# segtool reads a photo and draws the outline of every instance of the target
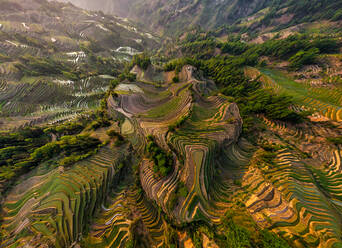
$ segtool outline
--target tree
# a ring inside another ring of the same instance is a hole
[[[291,68],[297,70],[301,68],[305,65],[307,65],[312,64],[316,62],[316,59],[319,53],[319,49],[317,48],[313,48],[307,51],[302,50],[297,53],[289,59],[290,65]]]

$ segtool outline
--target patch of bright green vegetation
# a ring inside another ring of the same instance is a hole
[[[178,107],[182,100],[182,95],[174,97],[171,100],[165,103],[150,110],[144,115],[145,117],[154,118],[161,118],[167,116],[170,112],[170,110],[174,110]]]
[[[164,65],[164,71],[171,71],[175,70],[176,74],[178,74],[180,72],[184,65],[190,64],[191,65],[195,65],[197,61],[191,58],[177,58],[179,59],[174,59],[168,62]]]
[[[172,96],[172,95],[171,91],[167,90],[165,90],[161,92],[156,93],[148,90],[149,89],[143,88],[142,89],[144,93],[148,98],[155,99],[162,99]]]
[[[206,119],[208,119],[214,115],[217,111],[217,109],[213,108],[206,108],[202,107],[197,104],[196,103],[193,107],[192,115],[191,116],[190,120],[193,122],[200,122]]]
[[[289,77],[278,71],[264,68],[263,67],[260,71],[271,78],[275,84],[280,85],[279,92],[284,93],[291,96],[298,102],[302,104],[305,104],[304,100],[309,97],[323,102],[336,107],[340,108],[339,100],[331,96],[331,89],[323,87],[318,89],[320,91],[314,90],[307,84],[298,83],[291,79]],[[335,90],[342,93],[342,89],[338,87]]]
[[[215,39],[211,38],[210,39],[204,40],[196,40],[196,41],[183,44],[182,48],[182,52],[188,54],[195,54],[199,51],[205,51],[201,57],[203,59],[207,58],[214,52],[216,47],[217,47],[217,43]],[[178,71],[177,69],[176,72]]]
[[[12,133],[0,133],[0,179],[9,180],[28,171],[30,167],[23,164],[30,158],[30,153],[39,147],[49,142],[50,138],[47,134],[45,134],[41,128],[25,128],[25,129]]]

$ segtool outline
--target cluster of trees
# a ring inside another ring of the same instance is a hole
[[[203,36],[203,31],[200,26],[194,26],[187,32],[185,38],[183,39],[183,43],[192,43],[190,42],[200,41],[205,39],[207,38]]]
[[[111,125],[111,123],[108,117],[104,115],[101,115],[101,117],[99,119],[92,121],[88,128],[86,129],[91,130],[96,130],[103,127],[107,127]],[[98,112],[101,113],[103,112]]]
[[[115,89],[120,83],[121,82],[117,79],[114,79],[110,81],[109,90],[111,91],[115,90]]]
[[[108,114],[107,109],[107,104],[108,92],[101,101],[100,104],[100,109],[94,112],[89,116],[89,120],[93,120],[88,126],[86,129],[89,130],[95,130],[99,128],[111,126],[111,118]]]
[[[188,194],[189,193],[187,188],[184,182],[180,181],[177,186],[175,190],[170,196],[169,201],[168,199],[169,205],[169,207],[171,210],[174,209],[177,203],[179,198],[181,197],[185,198]]]
[[[342,7],[342,3],[340,1],[330,0],[313,0],[309,1],[303,0],[291,0],[288,4],[289,7],[288,12],[294,14],[296,22],[310,22],[325,19],[334,19],[336,15],[338,15],[339,11]]]
[[[242,60],[238,57],[235,59],[222,59],[214,58],[205,62],[206,71],[214,80],[220,88],[221,93],[234,98],[232,99],[239,104],[241,114],[245,119],[244,125],[247,131],[252,124],[250,116],[253,114],[264,114],[269,118],[275,120],[279,120],[295,122],[300,122],[303,117],[288,108],[293,104],[292,97],[281,95],[277,95],[271,91],[267,90],[261,88],[261,83],[257,81],[252,82],[245,78],[243,71],[241,69],[246,61]]]
[[[338,40],[327,37],[315,37],[308,35],[298,34],[290,36],[285,39],[279,39],[277,37],[261,44],[249,44],[242,42],[238,39],[232,39],[224,43],[219,43],[217,44],[210,39],[197,41],[183,45],[184,46],[183,51],[184,55],[192,57],[192,60],[199,60],[208,59],[214,57],[213,53],[208,54],[206,51],[206,56],[203,55],[203,49],[199,49],[197,48],[206,44],[220,48],[223,53],[227,53],[231,55],[240,57],[234,57],[234,63],[238,62],[237,58],[240,64],[255,66],[261,56],[270,56],[277,59],[290,60],[292,69],[300,69],[303,65],[315,63],[318,55],[324,53],[338,53],[341,46]],[[165,71],[176,70],[180,65],[184,64],[184,59],[177,59],[171,61],[164,66]],[[195,49],[189,49],[189,47],[193,47]]]
[[[335,39],[329,38],[318,38],[312,37],[308,35],[292,35],[285,39],[273,39],[266,42],[262,44],[257,44],[252,46],[243,53],[242,52],[242,56],[247,57],[253,56],[257,58],[261,56],[271,56],[278,59],[288,60],[295,61],[292,66],[296,69],[300,68],[304,65],[310,63],[314,63],[316,58],[319,54],[326,53],[335,53],[339,52],[340,45]]]
[[[54,126],[49,127],[45,129],[44,130],[45,133],[52,133],[60,137],[60,136],[67,135],[72,135],[77,134],[84,130],[84,129],[86,126],[84,122],[83,123],[80,119],[76,122],[77,121],[70,122],[66,122],[62,124]]]
[[[173,159],[172,154],[167,153],[159,147],[155,140],[153,136],[148,136],[147,139],[148,143],[146,149],[147,149],[147,153],[150,159],[153,160],[154,164],[154,173],[158,174],[164,177],[168,175],[171,171],[173,166]]]
[[[136,75],[129,72],[129,70],[125,70],[125,71],[119,74],[117,78],[118,79],[112,79],[110,82],[109,86],[109,90],[112,91],[122,82],[126,80],[130,81],[128,82],[132,82],[136,81]]]
[[[319,49],[317,48],[313,48],[307,51],[302,50],[298,52],[289,59],[290,65],[291,68],[296,70],[301,69],[304,65],[308,65],[313,64],[315,63],[319,54]]]
[[[136,75],[128,72],[123,72],[125,73],[121,73],[118,77],[119,81],[121,82],[125,80],[129,80],[127,81],[132,82],[136,81]]]
[[[290,248],[289,244],[283,239],[279,237],[275,234],[267,230],[259,230],[255,233],[251,233],[251,231],[245,227],[238,224],[234,222],[232,215],[228,212],[225,217],[223,221],[222,220],[224,230],[223,235],[220,239],[220,244],[224,247],[234,247],[241,248],[248,247],[271,248]]]
[[[215,241],[218,247],[241,248],[253,247],[258,248],[289,248],[291,247],[288,242],[274,233],[266,229],[262,230],[255,225],[250,217],[244,216],[240,211],[239,216],[230,211],[222,218],[222,224],[215,227],[208,225],[202,221],[194,222],[187,224],[186,227],[195,247],[199,248],[203,247],[203,233],[211,240]]]
[[[123,136],[119,133],[114,130],[109,130],[108,132],[107,130],[107,135],[112,139],[114,140],[114,145],[116,146],[120,146],[125,143],[125,140]]]
[[[180,81],[179,76],[177,75],[175,75],[172,80],[173,83],[179,83]]]
[[[185,65],[185,63],[184,59],[175,59],[170,61],[164,65],[164,71],[168,72],[171,71],[176,70],[176,74],[177,72],[179,73],[184,65]]]
[[[5,180],[5,191],[10,187],[13,182],[15,178],[27,172],[30,168],[30,164],[26,164],[25,161],[29,160],[31,152],[50,141],[50,137],[40,128],[25,128],[25,129],[12,133],[0,133],[0,179],[1,181]]]
[[[169,71],[175,71],[177,75],[180,71],[181,71],[184,65],[191,65],[195,66],[200,67],[201,63],[199,60],[188,57],[186,57],[184,58],[174,59],[164,64],[164,71],[168,72]]]
[[[214,57],[208,60],[199,60],[188,58],[173,60],[166,64],[167,69],[172,69],[180,65],[189,64],[193,65],[201,69],[207,76],[212,78],[219,88],[222,94],[232,97],[232,101],[238,103],[242,117],[244,118],[244,131],[250,131],[253,126],[254,120],[252,116],[256,114],[265,114],[269,119],[296,122],[300,122],[303,117],[289,108],[293,103],[291,96],[278,95],[271,91],[267,90],[261,88],[261,83],[257,81],[252,82],[246,78],[242,68],[247,65],[253,64],[257,61],[258,55],[247,56],[246,52],[240,56],[222,56]]]
[[[64,136],[59,140],[55,141],[51,141],[51,132],[56,130],[56,129],[65,131],[64,127],[58,128],[51,128],[53,129],[33,128],[26,128],[17,132],[7,133],[1,133],[0,138],[0,180],[6,180],[6,186],[9,188],[14,179],[29,171],[41,163],[49,160],[55,157],[59,158],[57,165],[67,166],[87,157],[95,153],[102,144],[99,140],[93,138],[88,135]]]
[[[151,64],[151,60],[149,56],[147,54],[143,53],[142,54],[138,54],[133,56],[133,58],[131,62],[131,67],[135,66],[133,65],[138,65],[141,69],[146,70],[149,66]]]
[[[221,45],[221,49],[223,53],[228,53],[234,55],[240,55],[245,52],[246,52],[249,47],[248,44],[240,41],[232,41],[230,42],[226,42]]]
[[[333,21],[337,21],[342,20],[342,9],[339,10],[335,13],[331,19]]]
[[[217,42],[213,39],[208,38],[210,39],[196,41],[187,43],[182,45],[181,49],[183,53],[188,54],[196,54],[196,58],[203,59],[209,58],[215,52],[215,48],[218,46]]]
[[[258,114],[265,114],[269,118],[274,120],[278,120],[294,122],[299,122],[302,120],[302,116],[293,111],[289,109],[289,106],[293,105],[293,101],[290,96],[282,95],[277,95],[272,92],[268,90],[262,89],[258,89],[250,94],[247,98],[243,99],[237,99],[242,104],[241,100],[250,102],[244,106],[243,111],[249,114],[251,113]]]
[[[0,167],[7,166],[11,166],[15,167],[15,164],[29,157],[31,151],[49,142],[50,137],[44,133],[43,129],[39,128],[25,128],[25,129],[12,133],[0,133]],[[0,177],[5,175],[0,175]]]
[[[59,156],[63,158],[60,162],[60,165],[70,165],[70,162],[75,162],[85,158],[91,155],[102,143],[97,139],[93,138],[88,135],[82,135],[72,136],[66,135],[68,136],[63,136],[60,140],[51,142],[43,146],[36,149],[30,156],[29,160],[25,162],[35,165],[42,162],[50,159],[56,156]]]

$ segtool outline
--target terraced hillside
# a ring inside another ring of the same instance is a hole
[[[271,143],[273,152],[268,155],[268,150],[261,149],[262,156],[272,156],[271,162],[262,158],[260,164],[259,149],[251,159],[254,149],[243,141],[234,144],[234,124],[236,138],[239,133],[239,116],[234,115],[234,107],[223,96],[207,97],[200,89],[216,89],[207,82],[207,87],[200,87],[204,83],[192,77],[193,67],[185,66],[179,76],[181,82],[192,82],[191,105],[187,105],[187,95],[181,92],[187,88],[186,83],[179,83],[175,94],[172,85],[169,90],[175,99],[170,98],[170,94],[163,93],[168,101],[157,107],[147,107],[148,100],[135,95],[122,98],[138,99],[144,107],[138,107],[138,101],[133,102],[134,110],[128,106],[130,102],[126,100],[124,111],[132,118],[132,114],[137,115],[143,132],[154,136],[161,147],[172,150],[175,154],[175,169],[167,177],[155,176],[153,161],[143,160],[140,170],[140,177],[143,188],[148,196],[156,201],[168,215],[180,222],[191,222],[195,220],[202,220],[219,224],[231,201],[243,200],[247,209],[256,223],[261,227],[270,229],[287,239],[294,247],[338,247],[341,243],[339,236],[341,229],[340,205],[336,193],[340,158],[339,145],[335,145],[327,141],[327,137],[340,137],[340,130],[328,123],[305,122],[300,124],[294,124],[278,121],[271,121],[263,116],[258,116],[266,125],[262,135],[262,142]],[[321,91],[301,85],[302,89],[306,87],[315,101],[326,99],[332,104],[335,98],[330,95],[326,97],[323,91],[331,94],[336,91],[325,88]],[[261,80],[266,88],[270,87],[281,93],[282,82],[278,80],[271,81],[274,85],[266,85],[271,80],[264,80],[264,75]],[[304,91],[294,89],[290,93],[297,104],[303,98],[300,94]],[[238,177],[242,181],[243,190],[239,191],[239,186],[233,186]],[[179,111],[178,122],[173,120],[173,111]],[[221,134],[219,129],[224,127],[227,123],[231,125]],[[292,87],[300,87],[298,83],[292,82]],[[233,176],[227,176],[225,169],[231,174],[234,170]],[[290,81],[284,90],[290,90]],[[187,114],[184,118],[183,109],[187,109]],[[221,125],[220,120],[226,120],[225,124]],[[220,154],[220,157],[215,159],[215,154]],[[175,193],[177,201],[172,201]],[[341,120],[330,118],[338,123]],[[301,109],[311,108],[307,105]],[[216,171],[212,173],[213,164]],[[222,176],[216,175],[219,170]],[[280,86],[275,87],[276,81]],[[184,70],[188,70],[188,76]],[[212,166],[206,167],[206,163]],[[205,177],[202,173],[208,173]]]
[[[285,75],[278,71],[274,71],[267,69],[263,69],[259,70],[254,68],[246,68],[246,74],[252,77],[261,76],[261,80],[265,88],[271,88],[278,93],[282,93],[290,95],[294,97],[299,108],[312,110],[312,111],[317,112],[322,116],[334,121],[340,122],[342,120],[341,99],[341,90],[339,85],[330,87],[324,85],[313,87],[308,83],[302,83],[296,82]]]
[[[142,184],[148,196],[156,200],[165,211],[175,216],[181,222],[188,222],[193,220],[196,215],[210,217],[204,208],[208,201],[208,195],[209,185],[214,175],[213,166],[209,166],[212,162],[213,156],[221,149],[226,149],[238,139],[241,128],[241,120],[236,105],[230,103],[223,97],[202,97],[201,93],[205,94],[205,90],[214,89],[215,85],[209,81],[199,81],[193,77],[194,68],[190,66],[185,66],[180,74],[181,83],[170,85],[161,92],[158,88],[147,85],[138,84],[149,95],[149,99],[139,93],[120,96],[118,105],[126,116],[132,118],[132,113],[137,119],[138,125],[137,129],[146,136],[153,135],[160,146],[168,150],[172,149],[177,155],[172,174],[165,178],[154,178],[153,165],[147,161],[143,161],[140,172]],[[183,181],[189,194],[179,203],[177,208],[168,206],[167,199],[176,193],[178,186]],[[182,121],[191,121],[189,130],[178,127]],[[189,213],[188,207],[193,208]],[[204,109],[209,110],[206,114]]]
[[[97,11],[87,11],[68,3],[40,0],[0,0],[0,247],[138,247],[191,247],[320,248],[342,248],[341,151],[342,147],[341,112],[341,14],[339,1],[260,1],[140,1],[92,2],[91,8],[122,5],[116,10],[129,16],[133,13],[141,14],[137,18],[150,21],[145,26],[180,35],[175,41],[165,36],[158,38],[127,20]],[[188,31],[186,24],[199,24],[208,29],[223,24],[221,28],[206,32],[196,27]]]
[[[253,145],[241,136],[243,123],[237,103],[231,103],[231,98],[221,94],[212,94],[218,88],[213,81],[205,78],[199,70],[190,65],[184,65],[180,71],[164,72],[152,65],[144,71],[137,64],[131,71],[136,74],[136,82],[123,81],[110,91],[107,101],[108,113],[120,126],[111,125],[115,132],[107,134],[115,139],[92,156],[68,167],[62,166],[46,170],[44,162],[10,191],[3,204],[3,221],[1,226],[2,246],[21,247],[27,244],[34,246],[40,244],[58,247],[78,245],[82,247],[124,247],[131,246],[152,247],[198,245],[205,247],[210,243],[220,247],[233,247],[233,241],[227,238],[230,230],[238,230],[252,244],[262,247],[263,242],[279,242],[285,247],[338,247],[342,242],[340,238],[341,224],[339,190],[340,148],[323,137],[340,138],[340,130],[332,125],[307,121],[295,124],[272,120],[261,114],[256,116],[263,128],[258,139]],[[97,130],[94,137],[104,137],[102,128]],[[128,143],[117,143],[121,134]],[[169,75],[177,76],[180,81],[175,83]],[[148,81],[152,78],[159,78],[158,82]]]
[[[72,168],[66,171],[60,168],[40,174],[34,175],[15,187],[7,197],[3,205],[3,211],[5,216],[1,227],[3,240],[2,245],[9,247],[20,247],[28,244],[34,246],[41,244],[45,244],[50,246],[63,247],[70,246],[80,238],[84,228],[85,224],[89,222],[96,209],[100,207],[107,194],[113,185],[113,181],[118,180],[124,173],[124,168],[120,167],[120,162],[126,159],[125,154],[121,150],[114,151],[105,146],[94,156],[72,166]]]
[[[151,35],[135,28],[130,24],[111,16],[107,16],[102,13],[82,10],[70,4],[42,1],[13,1],[1,1],[0,20],[0,79],[1,83],[0,100],[0,107],[1,129],[6,130],[21,126],[39,122],[51,123],[74,118],[86,110],[96,108],[108,88],[110,80],[117,76],[126,61],[130,60],[134,54],[141,52],[147,47],[154,48],[157,44],[157,39]]]
[[[264,125],[257,145],[252,145],[240,136],[242,128],[242,122],[237,105],[229,102],[230,98],[219,94],[214,96],[209,93],[217,88],[212,81],[205,79],[193,66],[185,65],[179,73],[179,83],[172,83],[169,79],[169,72],[164,73],[165,81],[162,85],[146,82],[146,74],[149,69],[143,73],[136,67],[132,70],[143,82],[128,85],[122,84],[116,88],[117,97],[112,99],[112,109],[125,116],[126,123],[130,120],[128,128],[126,124],[122,126],[129,134],[131,140],[137,139],[136,134],[141,137],[154,137],[147,139],[147,155],[151,146],[155,143],[165,151],[172,154],[172,167],[166,174],[158,168],[159,160],[148,156],[140,162],[139,175],[141,186],[149,199],[157,203],[164,213],[178,224],[191,223],[195,221],[203,221],[220,227],[229,209],[234,209],[242,202],[242,209],[233,211],[247,211],[240,214],[250,216],[259,228],[271,230],[285,239],[292,247],[337,247],[342,244],[339,234],[341,230],[341,220],[338,190],[338,171],[340,167],[340,155],[339,146],[328,141],[325,137],[340,137],[340,130],[331,124],[306,121],[298,124],[294,124],[271,120],[263,115],[256,116]],[[218,237],[214,240],[225,247]],[[134,205],[130,205],[130,211],[134,212]],[[199,231],[202,236],[208,233]],[[320,93],[315,98],[323,97]],[[193,236],[190,240],[195,243]]]
[[[273,164],[260,164],[256,167],[250,168],[244,180],[249,191],[253,192],[246,204],[255,221],[261,225],[286,236],[295,246],[314,247],[337,247],[341,242],[339,235],[341,222],[339,198],[335,193],[338,187],[335,183],[338,177],[335,167],[338,166],[340,157],[339,148],[324,142],[326,136],[341,135],[331,127],[326,127],[316,124],[309,126],[302,125],[289,126],[284,123],[270,121],[264,118],[264,122],[269,130],[264,135],[264,140],[273,142],[280,147],[289,147],[285,149],[280,149],[274,154],[275,158]]]

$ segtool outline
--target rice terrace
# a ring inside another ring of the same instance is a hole
[[[65,248],[117,248],[342,248],[342,0],[235,0],[208,1],[200,0],[98,0],[0,0],[0,248]]]

